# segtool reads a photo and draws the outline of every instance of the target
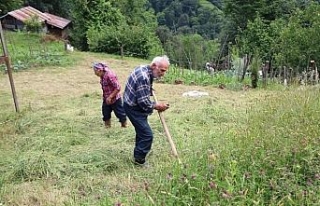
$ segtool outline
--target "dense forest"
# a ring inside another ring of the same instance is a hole
[[[172,62],[181,67],[192,69],[202,69],[206,62],[210,62],[217,67],[226,61],[246,56],[264,62],[272,62],[273,67],[285,65],[291,67],[295,72],[299,72],[308,66],[309,59],[320,60],[319,49],[320,39],[318,28],[320,24],[320,8],[319,1],[305,0],[200,0],[68,0],[61,1],[57,0],[2,0],[0,11],[1,16],[12,10],[28,5],[32,6],[40,10],[52,13],[72,20],[72,27],[69,41],[78,49],[83,51],[104,52],[114,54],[147,58],[157,54],[168,54]]]

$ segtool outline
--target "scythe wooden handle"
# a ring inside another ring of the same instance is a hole
[[[173,141],[170,133],[166,123],[162,112],[158,111],[158,114],[160,118],[161,122],[165,132],[167,139],[168,140],[171,147],[171,149],[173,153],[173,154],[177,159],[178,157],[179,163],[181,163],[180,159],[179,159],[175,144],[174,143]],[[156,103],[158,102],[155,94],[154,91],[152,91],[154,100],[155,100],[155,104]]]

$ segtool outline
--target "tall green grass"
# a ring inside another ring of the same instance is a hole
[[[250,78],[246,77],[243,82],[240,83],[237,76],[231,70],[229,71],[218,71],[211,75],[205,70],[195,70],[185,69],[179,68],[173,65],[172,65],[163,79],[163,81],[167,83],[174,84],[180,83],[188,85],[194,85],[209,86],[207,85],[217,86],[222,85],[228,89],[236,90],[240,90],[242,89],[244,85],[250,85]]]
[[[320,187],[320,134],[319,130],[320,114],[319,108],[320,102],[319,89],[312,88],[300,91],[288,91],[280,93],[276,96],[270,96],[259,101],[250,108],[239,118],[234,119],[231,113],[225,115],[229,116],[226,122],[224,115],[215,113],[215,121],[208,120],[208,126],[213,127],[214,122],[218,120],[221,125],[233,119],[237,122],[234,126],[222,128],[221,136],[217,137],[215,133],[202,137],[192,136],[188,138],[202,138],[202,144],[195,153],[189,152],[185,157],[183,165],[175,164],[159,171],[147,190],[142,191],[133,202],[151,206],[153,201],[156,205],[319,205]],[[202,117],[201,111],[191,113],[192,115]],[[203,120],[199,118],[191,124],[196,124]],[[207,131],[206,127],[197,127],[201,129]]]

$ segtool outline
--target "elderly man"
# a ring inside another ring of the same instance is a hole
[[[124,93],[124,108],[128,118],[131,122],[135,129],[136,135],[134,153],[134,163],[141,166],[145,165],[146,159],[145,161],[146,156],[150,150],[152,145],[153,137],[153,133],[151,128],[148,122],[148,115],[151,115],[154,109],[162,112],[169,108],[169,105],[164,103],[156,103],[150,100],[150,96],[152,96],[152,88],[153,78],[158,78],[163,76],[167,71],[170,65],[169,58],[165,55],[163,56],[158,56],[153,59],[150,65],[145,65],[139,66],[132,72],[128,78],[125,88]]]

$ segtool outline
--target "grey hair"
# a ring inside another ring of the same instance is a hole
[[[162,55],[164,56],[158,56],[153,59],[151,63],[152,64],[156,64],[157,65],[163,62],[168,63],[166,64],[170,65],[170,63],[169,59],[167,55]]]

